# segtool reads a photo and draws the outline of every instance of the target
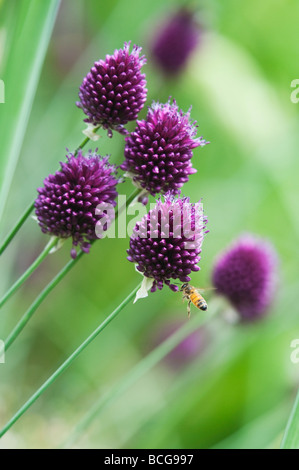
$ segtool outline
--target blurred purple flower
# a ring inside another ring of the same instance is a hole
[[[215,264],[212,275],[212,282],[217,289],[219,294],[224,295],[236,309],[243,321],[251,321],[259,318],[265,314],[271,303],[275,291],[277,275],[277,256],[272,246],[267,242],[250,235],[246,235],[241,237],[225,252],[221,255]]]
[[[197,357],[203,351],[207,344],[206,331],[202,326],[192,333],[180,343],[164,358],[168,365],[173,369],[178,369],[183,367]],[[168,338],[179,329],[183,326],[184,322],[182,321],[172,321],[174,320],[157,325],[151,335],[150,342],[156,347]]]
[[[52,235],[62,238],[73,237],[73,248],[70,255],[75,259],[76,255],[75,246],[79,245],[83,251],[89,252],[90,241],[96,239],[95,227],[100,217],[95,215],[95,210],[98,204],[105,203],[115,206],[117,194],[116,187],[118,180],[115,175],[115,167],[108,162],[108,157],[103,157],[91,152],[85,157],[80,149],[76,157],[71,153],[67,154],[68,163],[61,163],[61,170],[47,177],[44,181],[44,187],[37,189],[39,194],[35,202],[35,208],[38,221],[43,232]]]
[[[114,129],[122,133],[127,133],[123,126],[129,121],[136,120],[138,114],[143,107],[146,100],[147,91],[146,87],[145,74],[141,74],[141,67],[145,64],[146,60],[144,56],[139,57],[141,48],[134,44],[132,52],[129,52],[130,42],[125,44],[123,49],[115,50],[114,55],[107,55],[105,60],[100,60],[94,64],[90,71],[83,80],[79,93],[80,101],[76,103],[84,112],[88,116],[84,121],[95,126],[101,125],[104,128],[109,130],[108,135],[112,136],[111,129]]]
[[[191,204],[188,197],[179,198],[167,193],[163,203],[160,197],[154,209],[150,210],[134,228],[130,241],[130,248],[128,252],[128,260],[135,263],[139,272],[152,281],[151,291],[154,292],[157,288],[162,289],[164,284],[168,285],[172,290],[177,291],[179,286],[171,283],[170,279],[178,279],[182,282],[190,281],[189,273],[200,270],[198,265],[207,221],[204,215],[201,203]]]
[[[195,139],[196,131],[195,123],[190,123],[190,109],[185,115],[178,107],[174,99],[172,105],[169,100],[167,104],[154,103],[149,109],[147,119],[137,122],[137,128],[126,138],[125,155],[125,161],[120,167],[131,176],[135,185],[144,189],[154,196],[160,193],[164,194],[168,191],[172,191],[175,195],[188,179],[189,175],[198,171],[192,167],[191,161],[193,149],[199,146],[204,146],[207,142],[200,137]]]
[[[151,47],[152,56],[163,72],[168,75],[174,75],[180,73],[184,68],[189,57],[199,42],[200,30],[198,25],[195,20],[193,12],[186,8],[182,8],[170,17],[156,34]]]

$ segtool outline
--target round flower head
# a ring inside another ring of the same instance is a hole
[[[112,56],[107,55],[105,59],[94,63],[94,65],[84,79],[80,87],[79,94],[80,101],[76,103],[84,112],[88,116],[84,121],[95,126],[101,126],[109,130],[108,135],[112,135],[111,128],[123,133],[128,133],[122,126],[129,121],[136,119],[146,100],[147,91],[145,87],[146,86],[145,75],[141,73],[141,67],[145,64],[146,60],[144,56],[139,57],[141,48],[134,45],[132,52],[129,52],[130,42],[125,44],[123,49],[116,50]]]
[[[247,235],[242,237],[223,254],[219,258],[214,267],[212,278],[213,284],[217,288],[218,292],[226,297],[239,313],[242,320],[247,321],[255,320],[263,315],[267,310],[270,305],[274,292],[275,288],[277,257],[272,247],[266,242],[251,236]]]
[[[164,284],[168,285],[172,290],[177,291],[179,286],[171,283],[170,279],[177,279],[184,283],[190,281],[189,273],[200,270],[197,264],[199,262],[205,227],[208,220],[204,217],[201,203],[191,204],[188,197],[176,198],[170,194],[166,194],[163,203],[160,197],[154,208],[148,212],[135,227],[130,242],[130,248],[128,252],[128,260],[135,263],[137,270],[145,276],[145,281],[150,280],[147,286],[153,293],[157,288],[162,289]]]
[[[102,216],[95,216],[95,210],[98,204],[107,203],[115,207],[117,194],[116,187],[118,181],[115,176],[115,168],[108,163],[108,157],[103,157],[91,152],[85,157],[79,149],[78,156],[69,153],[67,163],[61,163],[61,170],[43,180],[45,185],[37,190],[39,194],[35,202],[36,215],[40,226],[43,232],[61,238],[73,237],[73,247],[70,255],[75,259],[76,255],[75,246],[79,245],[83,251],[89,252],[90,242],[97,238],[95,231],[96,224]],[[106,230],[111,221],[107,220]]]
[[[186,8],[181,8],[165,23],[157,34],[152,45],[152,54],[154,59],[165,74],[170,75],[175,75],[182,71],[189,57],[198,44],[199,36],[199,28],[195,21],[193,12]]]
[[[174,99],[172,104],[169,102],[165,104],[154,103],[149,109],[146,120],[138,121],[136,129],[126,138],[125,155],[125,160],[121,167],[132,178],[135,185],[146,190],[153,195],[160,193],[164,194],[170,190],[176,195],[184,183],[188,181],[188,176],[196,171],[191,165],[192,150],[199,146],[204,146],[207,142],[201,138],[195,138],[196,132],[195,123],[190,123],[190,110],[185,114],[179,109]]]

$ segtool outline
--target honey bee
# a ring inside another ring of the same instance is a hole
[[[185,283],[181,286],[180,291],[183,292],[183,299],[187,299],[188,301],[187,308],[188,318],[190,318],[190,308],[192,302],[195,307],[204,311],[207,310],[208,306],[207,303],[203,297],[199,292],[200,290],[192,286],[187,283]]]

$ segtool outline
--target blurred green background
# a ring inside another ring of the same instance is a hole
[[[36,189],[48,174],[55,171],[69,149],[75,149],[82,140],[83,114],[75,105],[79,85],[94,61],[119,48],[128,40],[141,46],[147,57],[148,106],[153,100],[165,102],[171,95],[185,112],[192,105],[191,117],[198,122],[198,133],[211,142],[207,147],[194,150],[193,165],[198,171],[182,189],[194,202],[202,198],[210,232],[205,238],[199,272],[192,276],[193,285],[208,286],[215,256],[241,233],[249,232],[271,239],[280,256],[279,287],[272,310],[262,322],[248,326],[230,325],[223,314],[212,320],[204,332],[206,348],[192,360],[177,369],[164,360],[123,394],[98,416],[76,443],[76,447],[119,448],[262,448],[279,446],[299,382],[299,365],[291,362],[291,340],[299,338],[298,277],[299,105],[291,102],[291,81],[299,77],[298,23],[299,5],[296,0],[257,1],[217,0],[192,2],[203,30],[200,42],[183,73],[175,79],[166,79],[155,66],[149,54],[149,45],[158,22],[186,2],[115,0],[108,2],[93,0],[62,0],[41,73],[1,224],[1,240],[36,194]],[[106,239],[95,244],[89,256],[84,257],[40,307],[18,340],[7,353],[6,364],[0,364],[0,424],[4,424],[35,390],[118,304],[141,279],[126,258],[128,239]],[[0,443],[0,448],[52,448],[61,445],[94,402],[122,379],[153,346],[155,333],[168,321],[187,321],[186,306],[179,295],[165,288],[134,305],[129,305],[5,436]],[[0,1],[0,44],[1,78],[14,59],[17,66],[11,71],[13,91],[6,82],[7,94],[5,104],[0,104],[0,127],[8,120],[14,122],[14,110],[8,97],[17,97],[32,44],[26,35],[17,42],[14,36],[35,3],[48,3],[42,0]],[[48,258],[14,298],[4,307],[0,317],[0,338],[4,339],[42,288],[69,259],[70,245],[68,241],[61,250]],[[47,238],[30,218],[0,260],[1,294],[12,284],[45,245]],[[101,131],[102,138],[88,148],[99,147],[100,154],[111,154],[111,161],[119,165],[123,158],[124,138],[116,133],[111,140]],[[120,192],[128,195],[133,187],[127,182],[119,187]],[[10,46],[20,55],[22,41],[22,56],[6,56]],[[18,17],[13,10],[22,8]],[[147,115],[145,107],[139,117]]]

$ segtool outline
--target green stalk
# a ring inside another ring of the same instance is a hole
[[[54,246],[56,245],[58,241],[58,237],[51,237],[50,241],[49,242],[44,249],[36,259],[31,265],[23,274],[12,286],[5,294],[0,300],[0,309],[5,303],[18,289],[30,276],[33,272],[42,262],[46,257]]]
[[[110,405],[144,375],[148,372],[171,352],[178,345],[191,334],[208,321],[219,311],[219,306],[204,314],[202,313],[193,316],[190,322],[189,321],[146,356],[117,383],[103,396],[99,399],[85,415],[79,423],[74,429],[64,444],[64,448],[71,446],[100,414],[105,409]]]
[[[133,298],[140,286],[139,285],[133,289],[133,290],[121,304],[98,326],[93,332],[63,363],[42,385],[21,408],[17,412],[7,423],[0,431],[0,439],[13,425],[31,406],[48,388],[73,362],[87,347],[98,335],[123,309]]]
[[[9,348],[14,341],[21,332],[30,319],[37,309],[42,302],[54,288],[64,277],[76,263],[77,263],[84,253],[83,251],[80,251],[75,259],[71,259],[64,267],[41,292],[20,320],[4,342],[5,348],[5,352]]]
[[[10,243],[16,234],[30,215],[34,208],[34,201],[32,201],[20,218],[14,227],[8,235],[2,244],[0,248],[0,255],[1,255]]]
[[[299,390],[298,390],[294,405],[289,418],[285,431],[281,445],[280,449],[299,449]]]
[[[54,288],[58,284],[77,262],[82,256],[84,253],[81,249],[78,253],[76,258],[69,261],[66,265],[50,282],[38,296],[28,309],[4,342],[5,346],[6,351],[16,339],[37,309],[42,302]],[[116,210],[115,221],[117,220],[118,216],[135,198],[139,194],[141,190],[137,188],[131,194],[128,198],[126,202],[122,207]],[[92,244],[95,240],[90,243]]]
[[[30,215],[34,208],[34,204],[35,200],[33,200],[27,208],[16,224],[9,233],[0,247],[0,256],[8,246],[20,229]],[[87,136],[77,148],[74,153],[75,157],[77,155],[78,151],[84,147],[88,142],[90,140]]]

